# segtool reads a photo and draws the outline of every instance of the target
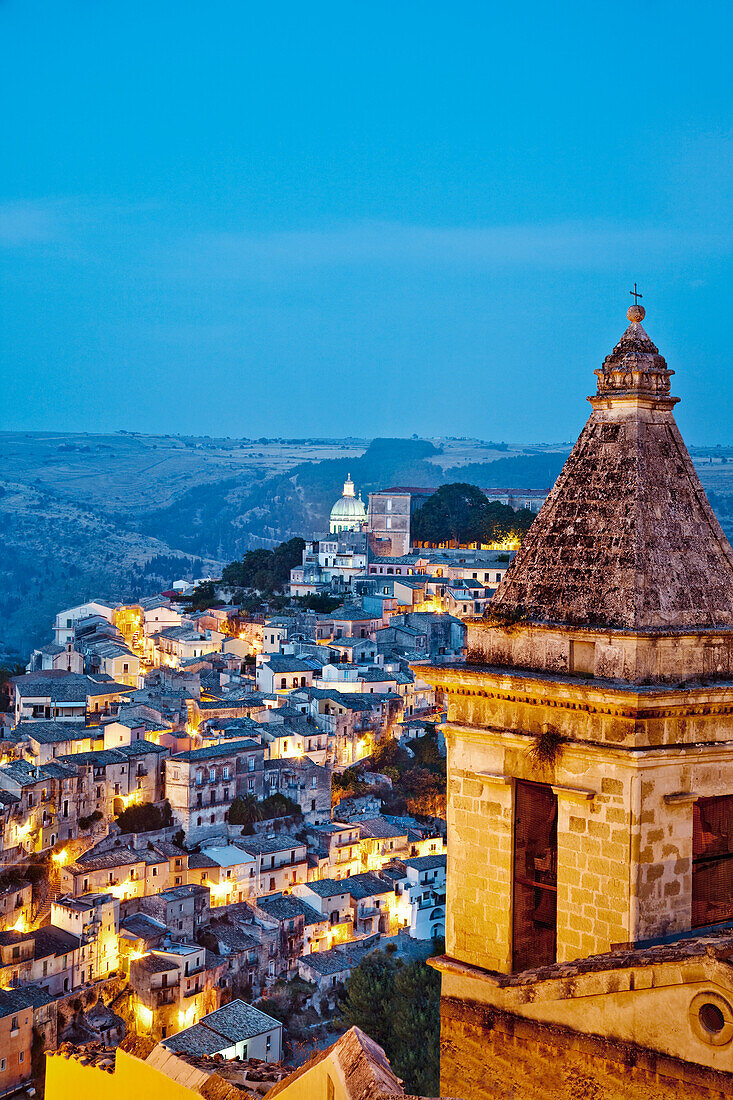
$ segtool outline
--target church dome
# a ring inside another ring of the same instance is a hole
[[[349,474],[345,483],[342,496],[334,505],[330,514],[330,533],[336,533],[346,530],[359,530],[362,524],[366,523],[367,517],[366,509],[360,495],[356,497],[354,484]]]

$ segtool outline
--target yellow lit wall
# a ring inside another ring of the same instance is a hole
[[[49,1052],[46,1059],[46,1085],[45,1094],[48,1100],[77,1100],[81,1097],[92,1097],[96,1100],[128,1100],[132,1097],[156,1096],[156,1100],[202,1100],[199,1093],[180,1084],[138,1059],[120,1050],[116,1050],[115,1073],[110,1073],[95,1066],[84,1066],[76,1058],[67,1058],[56,1052]]]
[[[57,1052],[48,1052],[46,1060],[45,1100],[77,1100],[81,1097],[92,1097],[96,1100],[128,1100],[132,1097],[150,1097],[155,1096],[156,1100],[201,1100],[201,1093],[176,1082],[148,1064],[118,1049],[116,1053],[115,1071],[111,1073],[93,1066],[86,1066],[74,1058],[68,1058]],[[330,1055],[311,1068],[303,1070],[293,1081],[284,1081],[273,1090],[281,1100],[352,1100],[353,1094],[346,1087],[342,1072],[335,1057]]]

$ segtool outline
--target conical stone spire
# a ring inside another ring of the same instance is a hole
[[[629,326],[599,371],[597,393],[589,399],[594,409],[554,487],[491,603],[498,615],[516,621],[618,629],[628,631],[663,631],[690,628],[731,628],[733,624],[733,552],[711,508],[673,417],[669,379],[672,372],[641,325],[645,310],[636,304],[628,310]]]

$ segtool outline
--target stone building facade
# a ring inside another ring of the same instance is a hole
[[[491,616],[468,623],[468,664],[462,667],[421,666],[420,671],[440,692],[447,709],[449,853],[445,955],[434,963],[442,972],[442,1093],[473,1099],[507,1096],[506,1062],[527,1097],[571,1096],[578,1076],[606,1097],[670,1095],[671,1083],[687,1096],[722,1096],[733,1092],[733,941],[721,931],[733,912],[733,553],[707,501],[675,423],[667,365],[641,326],[644,310],[629,309],[629,327],[599,372],[593,412],[572,454],[495,597]]]

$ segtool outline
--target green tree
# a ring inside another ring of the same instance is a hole
[[[516,512],[510,507],[488,499],[482,490],[471,484],[459,482],[443,485],[417,509],[411,521],[411,528],[414,539],[419,542],[438,543],[450,542],[456,545],[476,542],[485,543],[504,540],[510,537],[521,538],[528,529],[534,517],[532,513],[525,510]]]
[[[392,1031],[392,1014],[395,980],[398,964],[383,951],[379,950],[368,954],[352,972],[345,985],[344,995],[340,1007],[340,1020],[345,1029],[357,1025],[389,1053]]]
[[[411,522],[412,535],[416,540],[424,542],[441,542],[450,540],[457,545],[462,541],[475,541],[480,525],[481,515],[487,502],[485,495],[475,486],[464,483],[453,483],[440,487],[415,513]]]
[[[262,813],[261,806],[256,797],[252,793],[243,797],[239,796],[234,799],[228,812],[228,820],[230,824],[235,825],[251,826],[256,822],[262,819]]]
[[[436,816],[445,817],[446,811],[446,782],[445,777],[434,773],[425,768],[418,767],[407,770],[401,777],[400,784],[407,801],[407,807],[410,813],[425,816]]]
[[[398,970],[395,977],[390,1062],[395,1073],[405,1081],[406,1091],[422,1096],[436,1096],[439,1091],[440,1047],[440,974],[420,960]]]
[[[319,613],[329,614],[344,602],[342,599],[330,597],[324,594],[318,594],[294,598],[297,605],[306,610],[310,610]]]
[[[340,1023],[346,1027],[357,1026],[382,1046],[395,1072],[404,1080],[406,1093],[426,1096],[437,1095],[439,1087],[440,1022],[439,1015],[440,975],[421,960],[407,966],[382,951],[375,951],[367,956],[352,972],[345,986],[340,1006]],[[441,950],[440,943],[435,943],[436,952]]]
[[[121,829],[122,833],[134,833],[152,831],[156,831],[170,825],[172,820],[172,811],[169,803],[166,799],[162,809],[152,803],[145,803],[130,806],[121,812],[117,818],[117,823]]]
[[[189,609],[193,611],[199,610],[203,610],[211,606],[216,600],[216,585],[212,582],[205,582],[196,586],[190,596],[184,598],[189,604]]]
[[[294,538],[278,545],[274,550],[259,549],[247,551],[242,560],[233,562],[226,566],[222,572],[222,583],[235,587],[254,589],[265,594],[269,594],[282,590],[289,581],[290,570],[301,563],[305,541],[301,538]]]

